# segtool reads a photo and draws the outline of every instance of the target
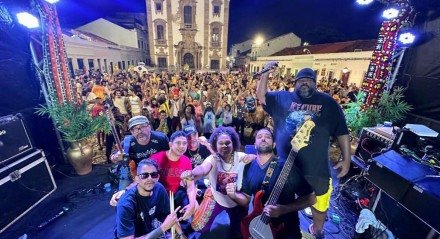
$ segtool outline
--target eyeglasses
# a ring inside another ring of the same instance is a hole
[[[130,130],[134,132],[138,131],[142,131],[142,130],[147,128],[149,125],[150,124],[145,124],[147,125],[143,125],[138,127],[134,127]]]
[[[150,173],[146,172],[144,173],[138,174],[137,176],[141,179],[146,179],[151,176],[152,179],[157,179],[159,177],[159,173],[158,172],[154,172]]]

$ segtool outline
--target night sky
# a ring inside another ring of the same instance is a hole
[[[292,32],[304,40],[313,44],[362,39],[376,39],[382,21],[381,14],[386,7],[379,3],[374,3],[367,6],[359,6],[355,0],[231,0],[230,7],[229,40],[227,46],[254,38],[256,34],[261,34],[268,39],[287,33]],[[145,12],[145,0],[60,0],[57,4],[61,27],[66,28],[74,28],[101,17],[110,16],[115,12]]]

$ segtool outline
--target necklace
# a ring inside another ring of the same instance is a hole
[[[227,172],[231,171],[234,166],[234,152],[231,157],[232,159],[232,163],[230,163],[231,165],[229,169],[225,169],[224,164],[230,164],[225,162],[223,162],[225,161],[221,159],[220,163],[223,170],[223,171]]]

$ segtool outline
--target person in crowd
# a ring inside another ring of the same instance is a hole
[[[129,109],[131,116],[139,116],[141,113],[141,108],[142,104],[141,103],[141,99],[136,95],[134,91],[130,90],[128,92],[128,98],[127,96],[129,103]]]
[[[122,94],[121,90],[115,90],[114,94],[115,96],[113,100],[113,103],[116,108],[117,106],[119,110],[122,115],[127,115],[128,113],[127,107],[129,104],[128,98],[122,95]]]
[[[180,115],[182,111],[183,107],[183,97],[182,99],[179,95],[179,91],[174,90],[173,94],[173,98],[170,101],[171,106],[170,109],[171,126],[171,130],[174,132],[175,131],[179,128],[181,129],[180,119]],[[178,88],[174,88],[172,89],[176,89]]]
[[[215,129],[216,127],[216,117],[213,109],[209,102],[208,103],[204,113],[203,122],[203,128],[202,132],[203,134],[206,138],[210,138],[210,136]]]
[[[116,228],[115,233],[117,238],[125,239],[144,238],[153,239],[162,237],[166,232],[179,223],[179,219],[176,215],[180,208],[179,206],[171,213],[168,193],[162,184],[158,182],[160,176],[157,163],[153,160],[149,159],[145,159],[139,162],[137,169],[137,174],[135,178],[136,186],[128,190],[120,199],[117,205],[116,212]],[[176,227],[177,231],[177,238],[186,238],[183,234],[179,227]]]
[[[91,112],[91,116],[94,118],[99,117],[97,116],[105,114],[104,103],[104,99],[98,97],[95,101],[95,103],[92,108]],[[104,132],[100,130],[96,134],[98,145],[99,150],[102,150],[105,143],[105,136]]]
[[[193,105],[189,104],[190,105],[186,105],[184,109],[184,113],[182,117],[181,118],[181,122],[182,128],[184,128],[191,125],[197,128],[196,123],[195,112],[195,108]]]
[[[234,124],[236,128],[236,131],[239,132],[240,138],[240,139],[244,140],[244,133],[246,122],[247,106],[246,108],[245,102],[245,98],[242,96],[240,96],[238,100],[238,102],[236,102],[236,108],[235,106],[236,111],[236,115]]]
[[[324,238],[323,226],[326,218],[326,213],[329,206],[332,188],[331,178],[328,165],[329,157],[328,152],[330,137],[334,137],[338,142],[342,152],[342,159],[334,165],[334,169],[339,170],[338,178],[346,175],[350,166],[350,148],[348,130],[343,112],[340,106],[327,94],[321,93],[316,90],[316,74],[311,68],[305,68],[299,71],[295,78],[295,89],[294,93],[283,91],[267,92],[267,87],[269,75],[276,67],[276,62],[269,62],[263,67],[266,69],[274,69],[266,73],[262,74],[257,89],[257,96],[259,100],[263,105],[267,113],[273,118],[276,129],[276,134],[277,154],[282,159],[286,159],[290,151],[291,147],[289,139],[295,134],[298,127],[306,115],[310,116],[316,125],[312,131],[313,137],[310,144],[299,153],[297,157],[296,164],[314,190],[317,196],[317,202],[312,206],[313,222],[308,230],[318,238]]]
[[[155,129],[158,131],[162,132],[167,135],[171,135],[172,129],[171,131],[170,123],[167,116],[166,112],[162,110],[160,113],[159,119],[160,121],[159,126]]]

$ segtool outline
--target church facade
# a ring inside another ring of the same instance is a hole
[[[226,70],[226,65],[229,15],[229,8],[230,0],[146,0],[148,33],[151,61],[151,65],[163,70],[179,71],[190,70]]]

